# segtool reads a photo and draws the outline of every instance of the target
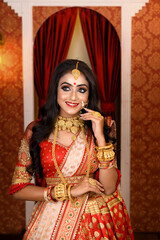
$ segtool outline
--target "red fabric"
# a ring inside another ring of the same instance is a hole
[[[52,74],[54,69],[57,65],[59,63],[65,59],[67,55],[75,24],[77,12],[77,8],[67,8],[56,13],[49,17],[43,24],[39,30],[35,39],[34,48],[34,78],[35,84],[39,99],[39,107],[42,107],[45,102],[47,95],[48,88]]]
[[[80,16],[83,32],[89,55],[92,67],[98,79],[98,83],[102,110],[106,116],[111,114],[114,119],[115,105],[114,103],[118,93],[120,85],[120,44],[118,36],[114,28],[111,24],[106,18],[92,10],[84,8],[80,8]]]
[[[10,189],[9,190],[9,194],[11,195],[17,192],[25,187],[29,185],[35,185],[32,183],[20,183],[18,184],[12,185]]]
[[[81,239],[84,240],[94,239],[98,240],[105,239],[116,240],[114,239],[121,240],[128,240],[126,239],[134,240],[133,231],[130,222],[128,213],[125,204],[123,200],[119,194],[118,191],[116,191],[111,195],[103,203],[103,198],[100,196],[95,197],[90,198],[90,203],[87,207],[87,211],[84,211],[83,215],[81,219],[75,240]]]

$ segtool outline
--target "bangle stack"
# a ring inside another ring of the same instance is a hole
[[[116,166],[115,159],[114,161],[115,154],[113,146],[111,143],[107,143],[106,146],[102,147],[96,147],[97,152],[97,156],[99,163],[99,168],[102,168],[109,169],[115,166]]]
[[[61,184],[56,185],[54,191],[55,189],[55,199],[58,201],[63,201],[67,199],[68,198],[67,191],[67,184],[59,183]]]
[[[52,186],[48,186],[50,187],[45,188],[44,193],[44,200],[48,202],[53,202],[54,201],[51,195],[51,190],[55,187]]]
[[[54,201],[51,195],[51,190],[54,188],[54,191],[55,196],[54,196],[57,201],[61,201],[68,200],[72,202],[72,203],[76,201],[76,198],[72,198],[71,193],[71,189],[73,186],[74,185],[69,185],[61,183],[55,186],[55,188],[54,186],[50,186],[45,189],[44,192],[44,200],[48,202],[52,202]]]

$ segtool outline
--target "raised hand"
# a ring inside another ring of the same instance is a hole
[[[97,141],[97,145],[100,146],[105,146],[105,140],[103,131],[104,123],[104,117],[98,112],[96,112],[87,108],[83,108],[86,110],[86,113],[82,114],[80,114],[81,120],[82,118],[85,122],[86,121],[90,120],[92,123],[92,129],[94,133],[94,135]]]

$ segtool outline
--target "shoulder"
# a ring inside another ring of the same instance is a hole
[[[35,126],[38,121],[32,121],[26,128],[26,129],[24,133],[24,139],[28,142],[29,142],[32,136],[33,132],[32,130],[34,126]]]

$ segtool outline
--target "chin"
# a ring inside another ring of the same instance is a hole
[[[60,115],[64,117],[74,117],[80,114],[78,113],[81,111],[75,111],[77,112],[73,111],[75,112],[71,111],[67,111],[69,112],[60,112]]]

